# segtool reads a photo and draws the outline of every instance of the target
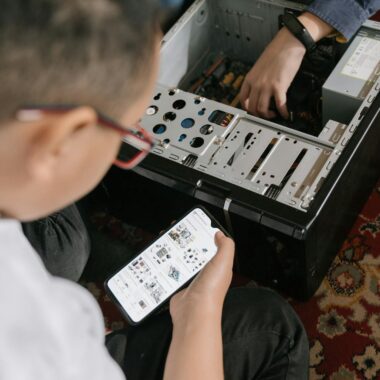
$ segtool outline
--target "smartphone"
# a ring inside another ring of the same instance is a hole
[[[196,207],[189,212],[172,226],[156,240],[120,270],[109,278],[105,283],[106,292],[119,308],[130,324],[136,325],[141,323],[165,303],[177,292],[193,279],[215,255],[217,250],[214,240],[216,232],[220,230],[227,234],[215,219],[203,207]]]

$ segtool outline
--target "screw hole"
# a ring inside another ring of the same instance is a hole
[[[167,129],[165,125],[163,124],[159,124],[157,125],[153,128],[153,132],[156,134],[163,134],[166,130]]]
[[[214,129],[212,125],[208,124],[205,125],[200,128],[200,133],[203,135],[211,135],[209,134],[213,133]]]
[[[168,112],[163,116],[163,120],[167,122],[172,121],[174,121],[176,118],[176,114],[173,112]]]
[[[195,123],[194,119],[188,118],[184,119],[181,123],[181,126],[186,129],[192,128],[193,127]]]
[[[155,115],[158,111],[159,109],[158,107],[153,105],[154,106],[150,106],[148,109],[147,107],[146,114],[149,116]]]
[[[183,109],[186,105],[186,102],[183,100],[182,99],[175,101],[173,104],[173,108],[177,110]]]
[[[204,143],[204,139],[200,137],[196,137],[192,139],[190,143],[190,146],[194,148],[198,148],[202,146]]]

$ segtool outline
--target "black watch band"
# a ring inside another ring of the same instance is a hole
[[[283,17],[283,23],[292,34],[305,46],[307,53],[311,52],[316,48],[316,44],[312,37],[308,31],[305,27],[298,19],[294,14],[286,12]]]

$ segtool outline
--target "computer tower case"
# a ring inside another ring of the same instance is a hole
[[[299,299],[307,299],[316,291],[355,218],[379,176],[380,170],[380,81],[378,73],[371,71],[356,110],[348,123],[340,117],[324,120],[323,86],[347,53],[353,55],[356,51],[349,48],[357,36],[378,35],[380,28],[377,22],[367,22],[352,40],[344,44],[331,37],[321,42],[314,56],[306,58],[288,94],[288,104],[292,112],[291,120],[276,119],[271,121],[251,116],[238,105],[239,88],[246,72],[260,55],[282,25],[282,17],[285,11],[300,13],[305,5],[289,1],[273,0],[197,0],[163,38],[159,79],[152,102],[141,122],[142,126],[153,134],[157,143],[152,153],[136,170],[137,176],[119,172],[112,186],[120,214],[131,211],[123,202],[123,181],[135,181],[133,195],[143,207],[135,210],[143,220],[168,220],[180,216],[184,208],[201,202],[223,222],[233,235],[237,245],[238,271],[256,280],[275,287]],[[334,116],[329,99],[328,114]],[[342,95],[338,104],[345,102]],[[375,50],[375,60],[380,58]]]

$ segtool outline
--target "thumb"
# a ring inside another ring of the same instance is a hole
[[[250,88],[251,87],[246,77],[241,88],[241,90],[239,96],[240,102],[243,107],[247,110],[249,106],[249,102]]]
[[[218,249],[216,254],[204,269],[203,272],[206,272],[205,275],[211,274],[208,272],[215,272],[215,275],[225,273],[232,272],[233,265],[234,261],[234,249],[235,249],[233,240],[225,236],[223,232],[219,231],[215,235],[215,243]]]
[[[229,238],[225,236],[222,232],[218,232],[215,236],[215,240],[218,250],[216,254],[208,264],[203,269],[189,286],[188,291],[194,291],[196,292],[212,294],[216,297],[223,299],[231,282],[234,257],[234,242]]]
[[[286,103],[287,103],[287,100],[286,91],[282,90],[277,90],[275,93],[275,99],[276,107],[280,114],[285,120],[289,119],[289,114]]]

